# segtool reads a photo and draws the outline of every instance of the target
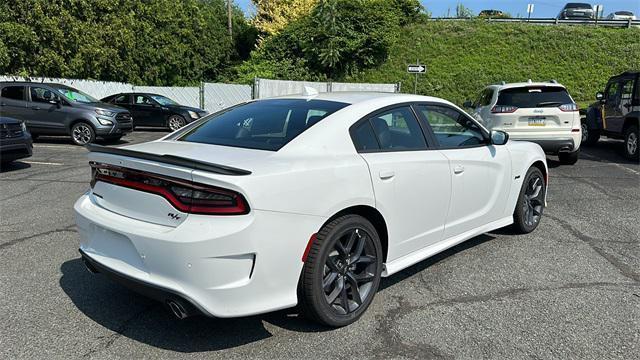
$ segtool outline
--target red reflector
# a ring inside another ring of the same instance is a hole
[[[308,255],[313,244],[315,242],[317,233],[313,233],[315,234],[312,234],[309,240],[304,252],[302,256],[302,262],[306,262]]]
[[[241,194],[230,190],[161,175],[105,164],[91,162],[92,173],[91,188],[99,181],[154,194],[165,198],[176,209],[186,213],[216,215],[236,215],[247,214],[249,210],[248,204]]]

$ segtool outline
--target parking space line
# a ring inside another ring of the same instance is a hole
[[[27,164],[44,165],[58,166],[62,166],[64,165],[63,163],[49,162],[30,161],[27,161],[23,160],[20,162],[29,163]]]
[[[585,157],[593,159],[593,160],[606,161],[606,163],[628,171],[636,175],[640,175],[640,172],[630,168],[618,163],[612,162],[607,161],[607,160],[597,156],[589,154],[583,153],[579,156],[585,156]]]
[[[70,149],[82,149],[83,147],[76,146],[72,145],[48,145],[34,144],[34,147],[37,148],[51,148]]]

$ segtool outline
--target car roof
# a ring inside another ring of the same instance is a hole
[[[554,87],[567,88],[560,83],[554,82],[519,82],[517,83],[513,83],[495,84],[487,86],[487,88],[497,89],[498,90],[502,90],[514,88],[533,87]]]
[[[427,96],[409,94],[397,93],[373,92],[368,92],[364,91],[360,92],[346,92],[339,92],[321,93],[314,95],[305,96],[300,94],[282,96],[270,98],[268,99],[298,99],[321,100],[339,102],[350,104],[355,104],[367,101],[376,100],[395,100],[398,102],[439,102],[450,103],[447,101],[439,98]]]

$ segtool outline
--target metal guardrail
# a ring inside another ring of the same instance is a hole
[[[430,21],[462,21],[481,20],[489,22],[504,23],[527,23],[537,25],[586,25],[610,27],[627,28],[634,26],[640,26],[640,20],[619,20],[597,19],[599,20],[591,19],[570,19],[566,20],[553,18],[533,18],[529,19],[523,18],[479,18],[476,17],[472,18],[431,18]]]

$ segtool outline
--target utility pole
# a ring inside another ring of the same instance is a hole
[[[234,0],[227,0],[227,4],[228,20],[228,30],[230,38],[233,39],[232,28],[232,1]]]

